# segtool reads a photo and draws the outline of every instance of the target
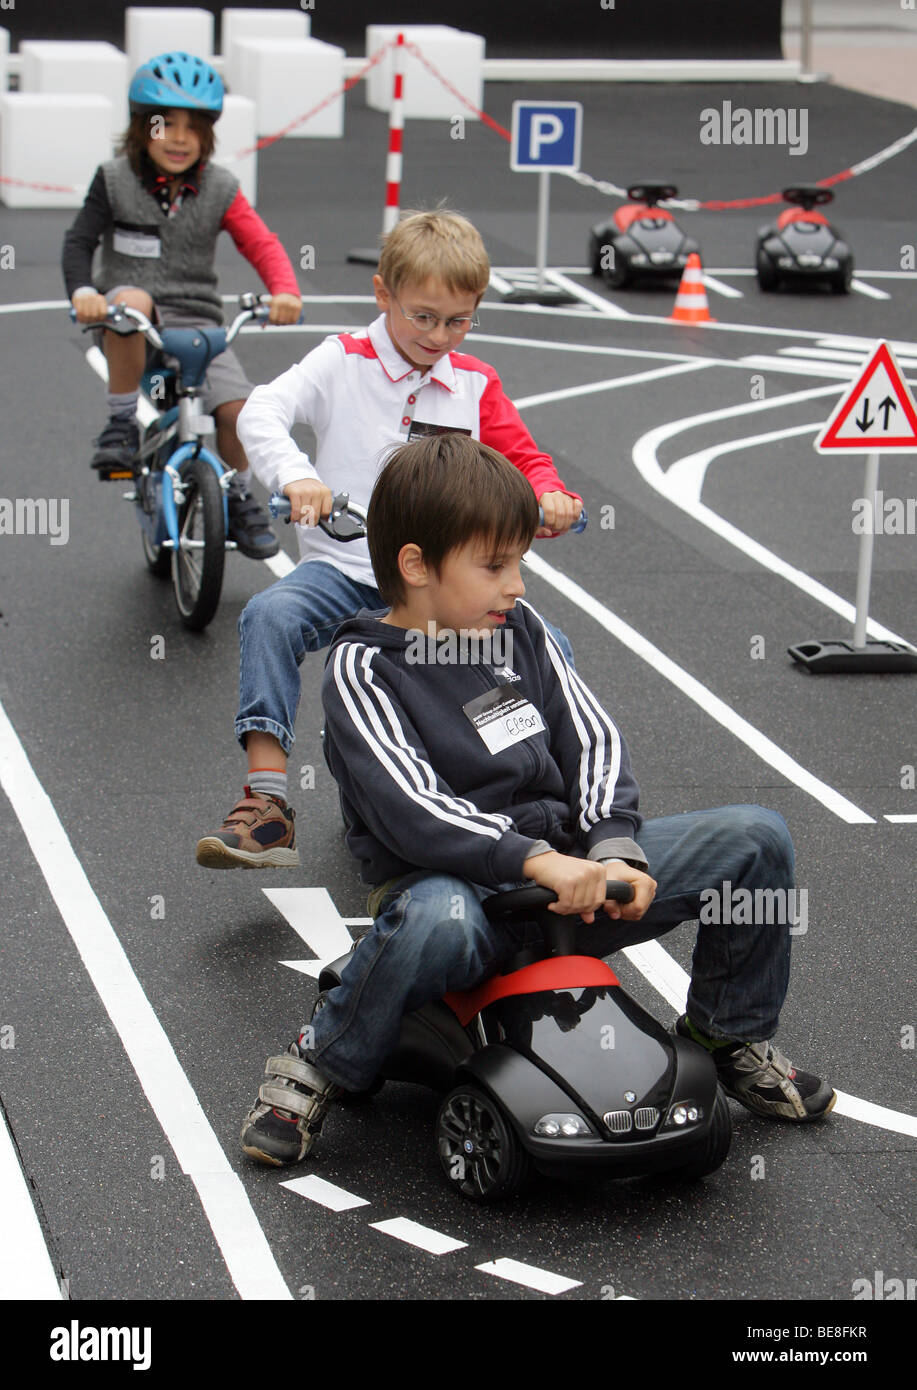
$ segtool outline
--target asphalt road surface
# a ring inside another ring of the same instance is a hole
[[[723,1169],[687,1191],[631,1182],[541,1183],[508,1207],[478,1210],[444,1184],[431,1138],[437,1098],[422,1089],[390,1084],[369,1106],[334,1113],[303,1171],[262,1170],[240,1154],[237,1135],[267,1057],[309,1016],[317,985],[302,963],[333,955],[367,909],[319,750],[321,659],[307,659],[291,774],[303,865],[297,872],[215,873],[197,867],[193,847],[238,797],[244,767],[232,733],[237,683],[236,619],[249,596],[275,579],[268,567],[230,556],[219,614],[202,636],[181,629],[168,587],[146,574],[134,521],[117,485],[99,487],[86,464],[104,400],[63,307],[56,259],[70,213],[4,213],[2,242],[15,246],[15,268],[0,272],[4,496],[69,499],[68,540],[4,535],[0,552],[4,787],[0,1098],[22,1171],[3,1168],[12,1210],[17,1181],[40,1225],[13,1268],[20,1296],[95,1300],[669,1300],[851,1303],[862,1283],[917,1276],[915,983],[915,676],[810,676],[785,655],[792,642],[851,635],[858,543],[850,521],[865,461],[816,456],[811,442],[876,338],[893,339],[905,374],[916,381],[915,276],[902,270],[903,248],[914,242],[914,148],[838,188],[836,219],[856,249],[859,288],[847,296],[760,293],[749,272],[760,211],[683,214],[701,243],[714,325],[690,329],[668,322],[675,288],[610,292],[585,273],[587,229],[617,202],[554,178],[549,262],[580,295],[566,310],[509,307],[491,290],[469,348],[495,365],[533,432],[591,511],[585,535],[536,544],[527,595],[569,634],[581,671],[628,737],[646,815],[757,800],[782,812],[794,835],[806,908],[778,1041],[794,1062],[829,1078],[843,1096],[827,1123],[802,1129],[765,1122],[734,1106],[734,1145]],[[910,130],[907,108],[826,88],[735,88],[733,103],[808,106],[809,150],[712,148],[698,142],[698,112],[723,99],[721,89],[692,86],[549,92],[586,103],[583,169],[621,184],[648,173],[673,178],[686,198],[747,198],[848,168]],[[353,100],[344,141],[286,141],[262,152],[259,209],[292,252],[314,246],[315,269],[302,274],[307,322],[294,330],[246,333],[238,346],[254,380],[268,380],[330,332],[370,320],[369,268],[346,264],[347,247],[372,243],[381,215],[385,122]],[[509,174],[504,142],[474,122],[454,141],[446,124],[414,123],[405,134],[405,205],[445,198],[475,218],[501,275],[533,263],[535,181]],[[917,550],[912,532],[877,536],[869,617],[890,634],[917,640]],[[675,1018],[695,935],[686,924],[641,957],[614,960],[623,982],[665,1024]],[[879,487],[902,502],[917,491],[914,456],[883,459]],[[219,267],[224,292],[256,287],[228,242]],[[489,87],[488,110],[506,125],[517,88]],[[443,1254],[423,1247],[417,1225],[450,1240]],[[333,1186],[285,1186],[310,1174]],[[855,1325],[862,1301],[835,1320]]]

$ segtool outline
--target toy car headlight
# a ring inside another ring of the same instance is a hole
[[[636,252],[629,257],[632,264],[647,264],[648,258],[646,254],[642,252]]]
[[[794,259],[790,256],[779,256],[777,263],[780,268],[791,269],[794,265]]]
[[[532,1133],[538,1137],[565,1138],[588,1137],[593,1135],[593,1130],[582,1116],[574,1113],[550,1113],[541,1117],[533,1127]]]
[[[691,1099],[673,1103],[669,1110],[661,1129],[667,1130],[687,1128],[699,1122],[704,1116],[703,1108]]]
[[[839,269],[839,262],[837,258],[829,256],[826,256],[823,260],[823,266],[827,269]]]

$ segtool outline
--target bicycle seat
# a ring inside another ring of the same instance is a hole
[[[160,328],[159,332],[163,345],[163,352],[178,361],[183,388],[196,388],[202,385],[208,367],[215,357],[225,350],[227,329],[215,325],[202,328]]]

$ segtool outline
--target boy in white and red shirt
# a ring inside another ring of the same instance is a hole
[[[271,292],[270,323],[295,323],[302,309],[295,272],[281,244],[246,200],[235,176],[209,159],[214,150],[214,125],[223,108],[223,82],[211,66],[192,54],[173,52],[150,59],[134,74],[129,91],[131,119],[118,157],[98,167],[79,215],[64,237],[63,274],[78,323],[103,325],[110,303],[126,303],[162,325],[191,326],[224,321],[213,261],[218,234],[225,229]],[[236,433],[237,416],[253,388],[234,353],[227,348],[209,366],[202,399],[205,411],[215,416],[218,454],[236,473],[227,495],[230,537],[251,558],[268,558],[279,550],[265,512],[248,491],[249,465]],[[140,444],[136,412],[141,378],[148,364],[146,342],[140,334],[124,336],[100,327],[99,336],[109,367],[109,421],[97,440],[92,465],[103,479],[130,469]],[[93,277],[93,255],[101,241],[100,263]]]
[[[331,336],[272,383],[254,389],[239,418],[239,434],[258,478],[290,497],[302,560],[293,572],[250,600],[240,619],[240,706],[234,729],[249,758],[245,793],[219,830],[198,842],[197,861],[207,868],[280,867],[298,864],[293,811],[287,804],[287,768],[301,688],[299,666],[306,652],[327,646],[339,624],[362,609],[383,608],[364,539],[342,545],[317,528],[318,519],[330,515],[332,496],[344,490],[365,509],[390,448],[428,434],[460,431],[497,449],[527,476],[544,513],[543,536],[565,532],[580,516],[582,499],[565,488],[549,456],[538,448],[490,366],[458,350],[489,282],[489,262],[479,233],[457,213],[438,211],[406,215],[387,238],[373,282],[380,315],[365,331]],[[302,453],[289,434],[295,424],[310,424],[318,440],[314,462]]]

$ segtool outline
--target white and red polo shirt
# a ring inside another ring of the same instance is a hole
[[[424,373],[399,354],[389,335],[383,313],[367,329],[330,336],[272,383],[256,387],[239,416],[238,433],[257,477],[272,491],[304,478],[318,478],[336,494],[346,490],[354,501],[366,509],[376,478],[393,447],[429,432],[424,427],[461,430],[500,451],[527,476],[538,498],[548,491],[566,491],[549,456],[538,448],[491,366],[463,352],[449,352]],[[358,582],[375,584],[365,540],[341,545],[316,527],[297,527],[302,560],[325,560]],[[314,464],[289,435],[296,424],[312,426],[317,442]]]

